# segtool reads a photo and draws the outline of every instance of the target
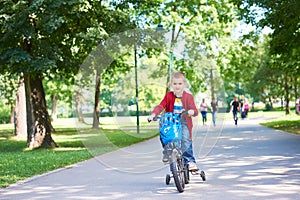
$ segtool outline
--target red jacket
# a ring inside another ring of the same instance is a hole
[[[167,92],[165,96],[158,106],[156,106],[152,112],[153,114],[158,115],[163,111],[168,112],[173,112],[175,99],[176,97],[174,93],[172,92]],[[181,99],[183,106],[184,110],[186,111],[190,110],[194,110],[194,116],[196,116],[198,115],[198,111],[194,102],[194,98],[191,94],[184,91]],[[192,130],[193,126],[192,119],[190,116],[185,115],[186,120],[188,129],[190,134],[190,138],[192,139]]]

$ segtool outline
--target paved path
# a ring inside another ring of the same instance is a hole
[[[232,122],[225,122],[215,127],[195,125],[194,138],[194,151],[200,168],[206,172],[207,181],[203,182],[199,176],[191,176],[191,180],[183,193],[178,193],[172,180],[170,185],[165,185],[165,174],[169,172],[168,167],[161,164],[161,148],[157,138],[94,158],[84,162],[27,180],[23,183],[16,184],[10,187],[0,190],[0,199],[20,199],[24,200],[59,199],[81,200],[100,199],[108,199],[112,200],[119,199],[137,200],[170,199],[174,200],[179,199],[231,200],[276,199],[284,200],[288,199],[293,200],[300,199],[300,136],[272,130],[258,125],[258,120],[239,121],[237,128]]]

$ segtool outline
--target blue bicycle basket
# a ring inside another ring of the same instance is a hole
[[[166,145],[167,144],[174,140],[181,140],[182,138],[182,128],[180,118],[180,114],[175,114],[171,112],[168,112],[161,116],[159,123],[159,126],[160,136],[162,143]]]

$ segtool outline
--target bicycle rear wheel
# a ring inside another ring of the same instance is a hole
[[[184,169],[183,167],[184,171],[184,174],[185,184],[189,184],[190,178],[188,167],[188,165],[186,164],[184,164]]]
[[[183,168],[183,159],[180,157],[179,159],[177,155],[179,153],[175,151],[174,150],[171,157],[170,168],[171,172],[172,172],[175,184],[177,188],[177,189],[180,193],[184,191],[185,183],[185,176]]]

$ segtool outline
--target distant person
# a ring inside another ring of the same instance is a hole
[[[237,97],[234,97],[233,101],[231,101],[230,106],[230,112],[232,112],[234,121],[235,123],[235,125],[237,125],[238,117],[238,113],[240,109],[240,103],[238,101]]]
[[[245,118],[249,117],[248,116],[248,112],[250,111],[250,108],[248,103],[245,99],[243,109],[244,110]]]
[[[240,114],[242,119],[244,119],[246,116],[244,110],[244,106],[245,100],[244,96],[242,96],[239,102],[240,104]]]
[[[296,100],[295,111],[296,109],[296,114],[299,115],[300,113],[300,95]]]
[[[205,103],[205,98],[203,98],[201,103],[200,106],[200,113],[201,111],[203,125],[206,125],[207,120],[207,116],[208,106],[206,102]]]
[[[218,110],[218,105],[216,100],[215,97],[213,97],[211,103],[211,109],[212,117],[213,125],[216,126],[216,117]]]

